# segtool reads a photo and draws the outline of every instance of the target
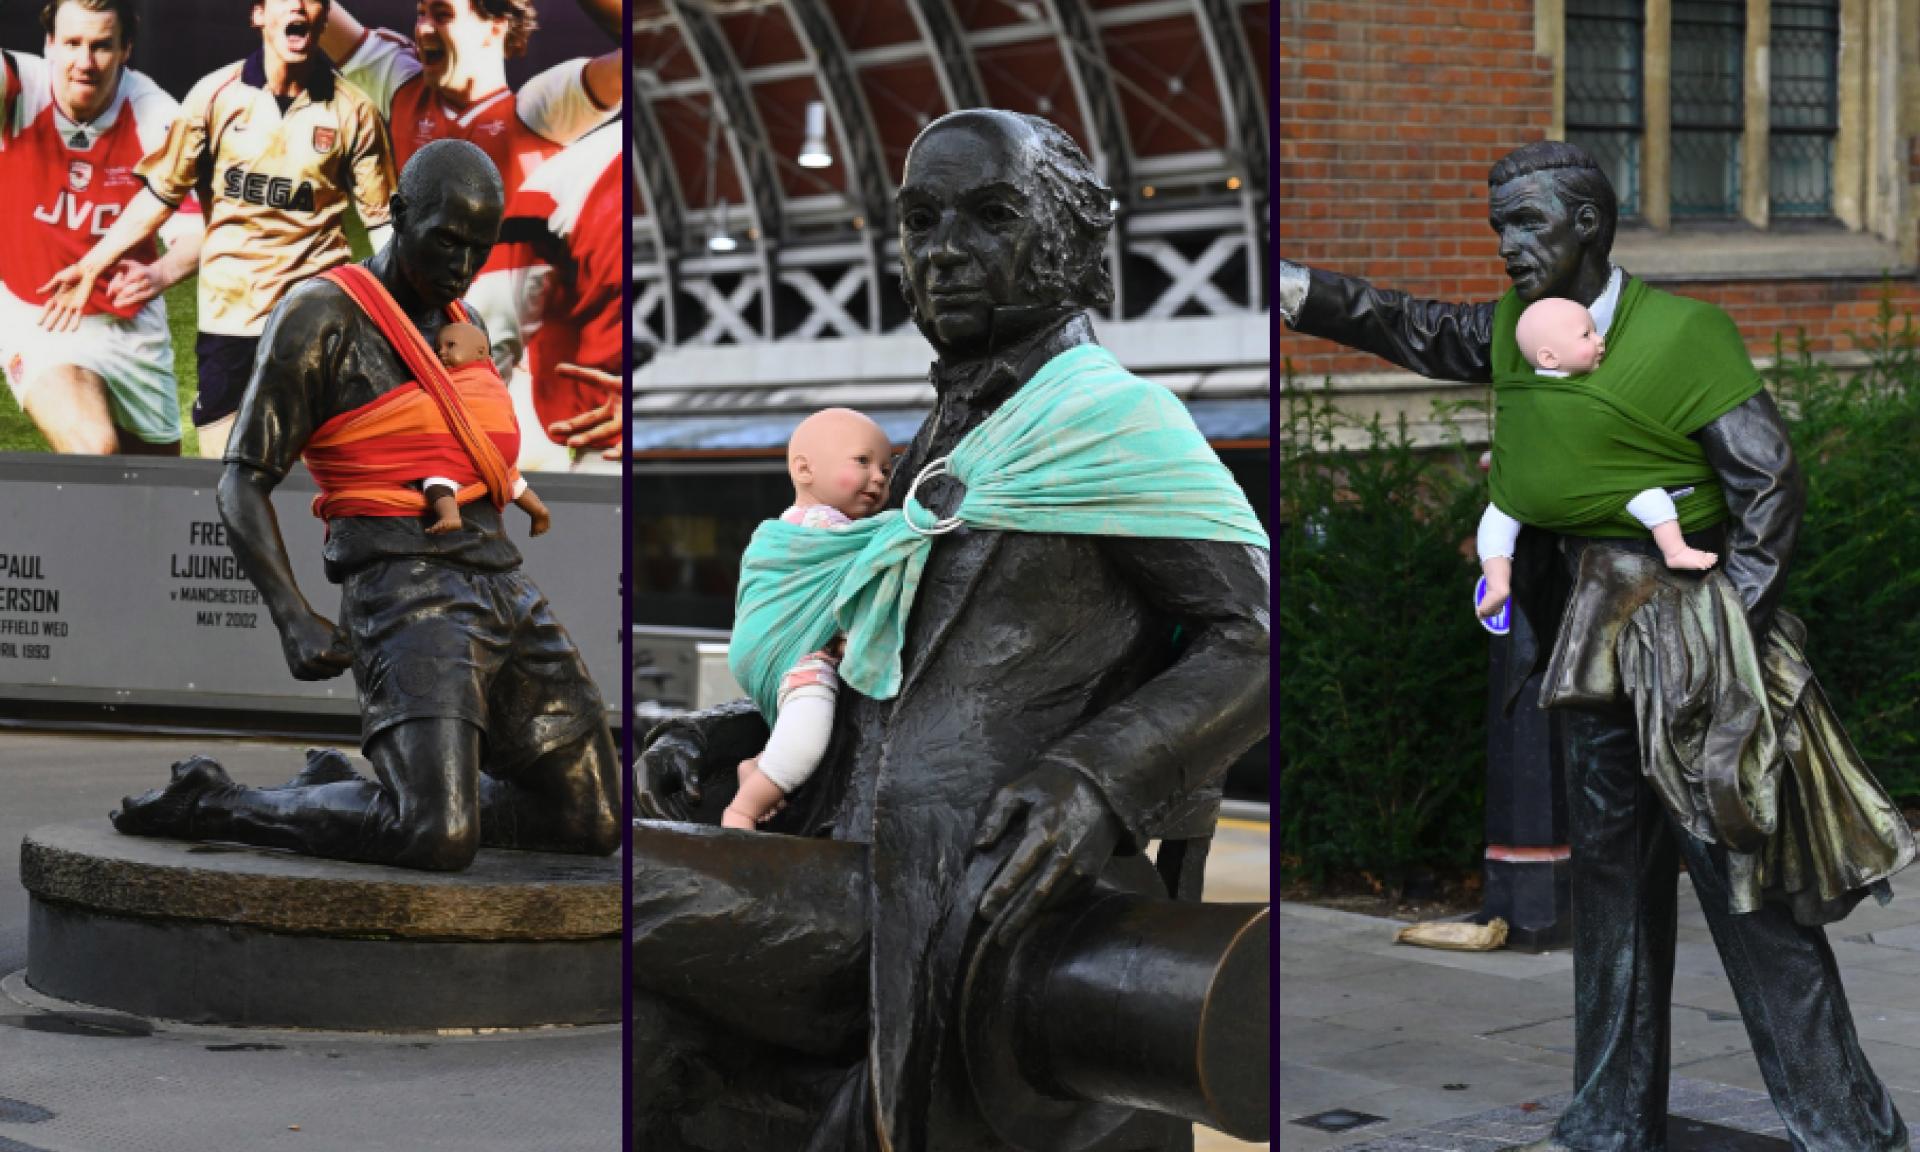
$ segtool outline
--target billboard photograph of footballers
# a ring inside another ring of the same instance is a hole
[[[606,452],[619,444],[618,343],[619,260],[603,251],[583,266],[599,218],[619,215],[618,183],[597,180],[615,134],[592,135],[617,119],[623,82],[614,0],[542,12],[529,0],[364,0],[353,9],[321,0],[261,0],[239,21],[229,5],[168,5],[169,29],[197,28],[184,44],[141,39],[141,20],[159,5],[86,3],[0,7],[5,76],[4,134],[0,136],[0,289],[0,362],[12,402],[0,401],[0,451],[221,456],[270,311],[296,283],[381,246],[396,172],[426,142],[456,138],[479,145],[500,172],[509,202],[501,236],[474,289],[495,362],[509,382],[527,438],[520,462],[529,468],[618,468]],[[535,178],[551,160],[567,162],[543,181]]]
[[[622,450],[624,446],[623,65],[618,2],[568,0],[0,0],[0,645],[0,1146],[41,1149],[376,1148],[598,1152],[618,1146],[622,1112]]]

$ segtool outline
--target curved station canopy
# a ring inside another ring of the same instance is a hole
[[[1137,369],[1181,389],[1264,397],[1267,390],[1268,0],[635,0],[633,11],[634,344],[650,363],[636,375],[636,412],[823,403],[914,404],[928,358],[899,293],[893,200],[907,150],[923,126],[951,110],[986,105],[1046,116],[1077,138],[1113,191],[1117,212],[1111,249],[1117,298],[1100,335]],[[776,345],[808,343],[804,357]]]

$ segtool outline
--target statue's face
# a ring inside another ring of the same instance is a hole
[[[456,183],[441,190],[436,201],[419,208],[400,198],[395,198],[395,256],[403,277],[423,304],[440,309],[464,294],[487,257],[498,236],[503,209],[498,196],[481,189],[471,189]]]
[[[1031,242],[1043,218],[1027,155],[1028,143],[1020,128],[988,116],[962,116],[923,135],[909,154],[897,202],[904,277],[914,314],[944,353],[972,354],[984,350],[990,337],[994,308],[1038,303],[1028,258]]]
[[[1577,213],[1562,200],[1551,173],[1540,172],[1522,176],[1491,189],[1489,221],[1499,240],[1499,254],[1522,302],[1531,303],[1544,297],[1569,295],[1586,249],[1597,233],[1598,213],[1591,205],[1582,206]]]

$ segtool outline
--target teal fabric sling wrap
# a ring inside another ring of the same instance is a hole
[[[1087,344],[1057,355],[997,411],[962,439],[946,462],[946,470],[967,488],[953,519],[975,528],[1024,532],[1218,541],[1269,547],[1269,540],[1241,490],[1194,424],[1183,403],[1168,390],[1130,374],[1099,345]],[[743,557],[729,661],[733,674],[771,722],[781,677],[800,659],[844,631],[848,641],[839,674],[845,683],[870,698],[889,699],[901,689],[901,646],[932,536],[945,527],[911,496],[902,507],[837,530],[804,528],[773,519],[759,525]]]

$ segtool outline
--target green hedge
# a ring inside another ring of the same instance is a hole
[[[1361,875],[1392,885],[1425,868],[1454,873],[1474,869],[1482,849],[1488,644],[1468,605],[1476,573],[1470,540],[1486,494],[1475,451],[1415,449],[1404,424],[1358,423],[1333,412],[1322,389],[1302,390],[1284,370],[1278,436],[1282,504],[1274,536],[1277,581],[1281,854],[1287,872],[1313,880]],[[1896,316],[1885,296],[1877,324],[1854,341],[1871,362],[1851,378],[1815,361],[1805,348],[1778,356],[1767,381],[1787,416],[1808,486],[1808,507],[1784,602],[1811,627],[1810,656],[1833,705],[1861,752],[1897,799],[1920,800],[1920,355],[1911,318]],[[1367,444],[1362,451],[1335,447],[1337,430]]]
[[[1287,869],[1320,880],[1332,874],[1370,873],[1383,882],[1397,882],[1416,867],[1454,870],[1471,865],[1481,843],[1488,649],[1469,602],[1476,569],[1461,549],[1478,516],[1482,485],[1466,454],[1422,452],[1412,447],[1405,426],[1364,425],[1370,450],[1349,453],[1333,448],[1333,435],[1346,424],[1319,394],[1297,391],[1288,376],[1282,395],[1279,442],[1280,516],[1274,539],[1277,582],[1281,849]]]
[[[1900,800],[1920,799],[1920,365],[1912,317],[1894,315],[1889,295],[1883,295],[1877,324],[1854,343],[1869,355],[1869,367],[1850,378],[1815,362],[1802,344],[1795,354],[1779,355],[1769,383],[1788,417],[1807,484],[1807,510],[1789,579],[1785,605],[1808,622],[1810,659],[1842,723],[1883,784]]]

